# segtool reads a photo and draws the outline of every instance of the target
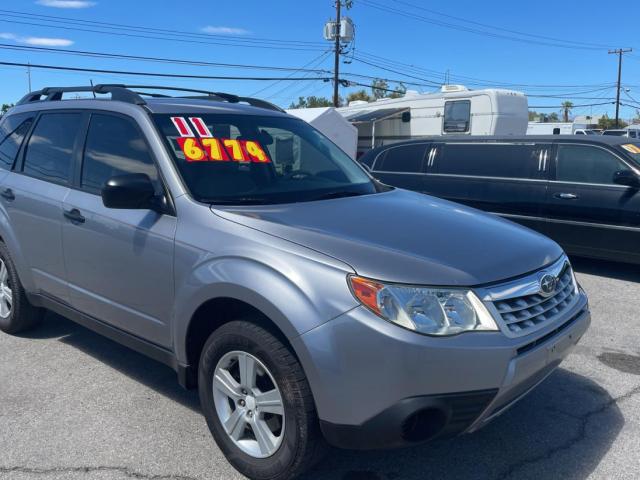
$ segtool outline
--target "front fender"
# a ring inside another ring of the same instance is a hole
[[[35,291],[35,284],[32,276],[31,269],[24,256],[19,242],[16,237],[13,229],[11,226],[9,216],[5,206],[0,201],[0,235],[8,249],[19,276],[20,281],[24,289],[29,293]]]
[[[179,362],[186,363],[186,340],[190,321],[197,309],[207,301],[218,298],[231,298],[249,304],[267,316],[283,333],[287,338],[294,338],[334,318],[356,306],[356,302],[348,289],[344,270],[316,262],[310,259],[292,255],[285,259],[280,255],[278,268],[256,259],[231,256],[205,259],[178,283],[174,316],[174,339],[176,356]]]

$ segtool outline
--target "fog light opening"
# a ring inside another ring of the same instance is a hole
[[[436,408],[428,408],[415,412],[405,419],[402,425],[402,436],[406,441],[413,442],[422,442],[430,439],[434,437],[442,431],[446,425],[447,421],[447,415],[443,410]]]

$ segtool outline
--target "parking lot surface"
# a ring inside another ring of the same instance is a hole
[[[93,480],[148,479],[161,480],[232,479],[241,478],[218,451],[199,412],[197,392],[181,390],[172,370],[51,313],[39,329],[19,338],[0,334],[0,479],[82,479]],[[579,280],[590,296],[593,320],[591,329],[563,365],[527,397],[487,427],[471,435],[397,451],[375,452],[331,451],[326,460],[305,478],[312,479],[376,480],[457,478],[492,479],[590,478],[599,479],[636,479],[640,474],[640,276],[640,267],[573,259]]]

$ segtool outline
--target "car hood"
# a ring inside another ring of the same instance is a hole
[[[561,256],[562,250],[556,243],[544,236],[498,217],[450,202],[418,193],[396,189],[384,193],[320,201],[279,205],[224,208],[211,208],[214,213],[224,218],[307,247],[349,264],[359,275],[383,281],[427,285],[472,286],[494,282],[521,275],[546,266]]]

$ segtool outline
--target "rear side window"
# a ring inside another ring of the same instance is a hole
[[[33,122],[33,113],[23,113],[25,114],[8,115],[0,125],[0,168],[11,169],[24,138]]]
[[[99,192],[109,178],[118,175],[140,173],[146,174],[158,188],[158,173],[143,137],[136,125],[128,119],[112,115],[94,114],[91,117],[86,143],[81,178],[81,184],[84,189],[94,192]]]
[[[600,148],[586,145],[559,145],[558,150],[556,172],[556,179],[559,181],[598,184],[614,184],[613,179],[615,172],[622,170],[628,170],[627,166],[615,156],[611,153]]]
[[[54,113],[41,115],[28,142],[23,169],[24,173],[48,181],[56,183],[68,183],[71,170],[74,143],[78,132],[81,126],[82,115],[78,113]]]
[[[442,159],[437,162],[439,166],[438,173],[458,175],[509,178],[520,178],[529,179],[538,177],[541,147],[536,145],[520,144],[462,144],[450,143],[445,145]]]
[[[468,99],[463,101],[451,101],[445,102],[444,113],[444,124],[443,129],[445,133],[468,133],[470,130],[471,103]]]
[[[418,173],[423,171],[423,164],[427,150],[428,144],[413,144],[394,147],[390,148],[381,154],[376,161],[374,169],[377,171],[407,173]]]

